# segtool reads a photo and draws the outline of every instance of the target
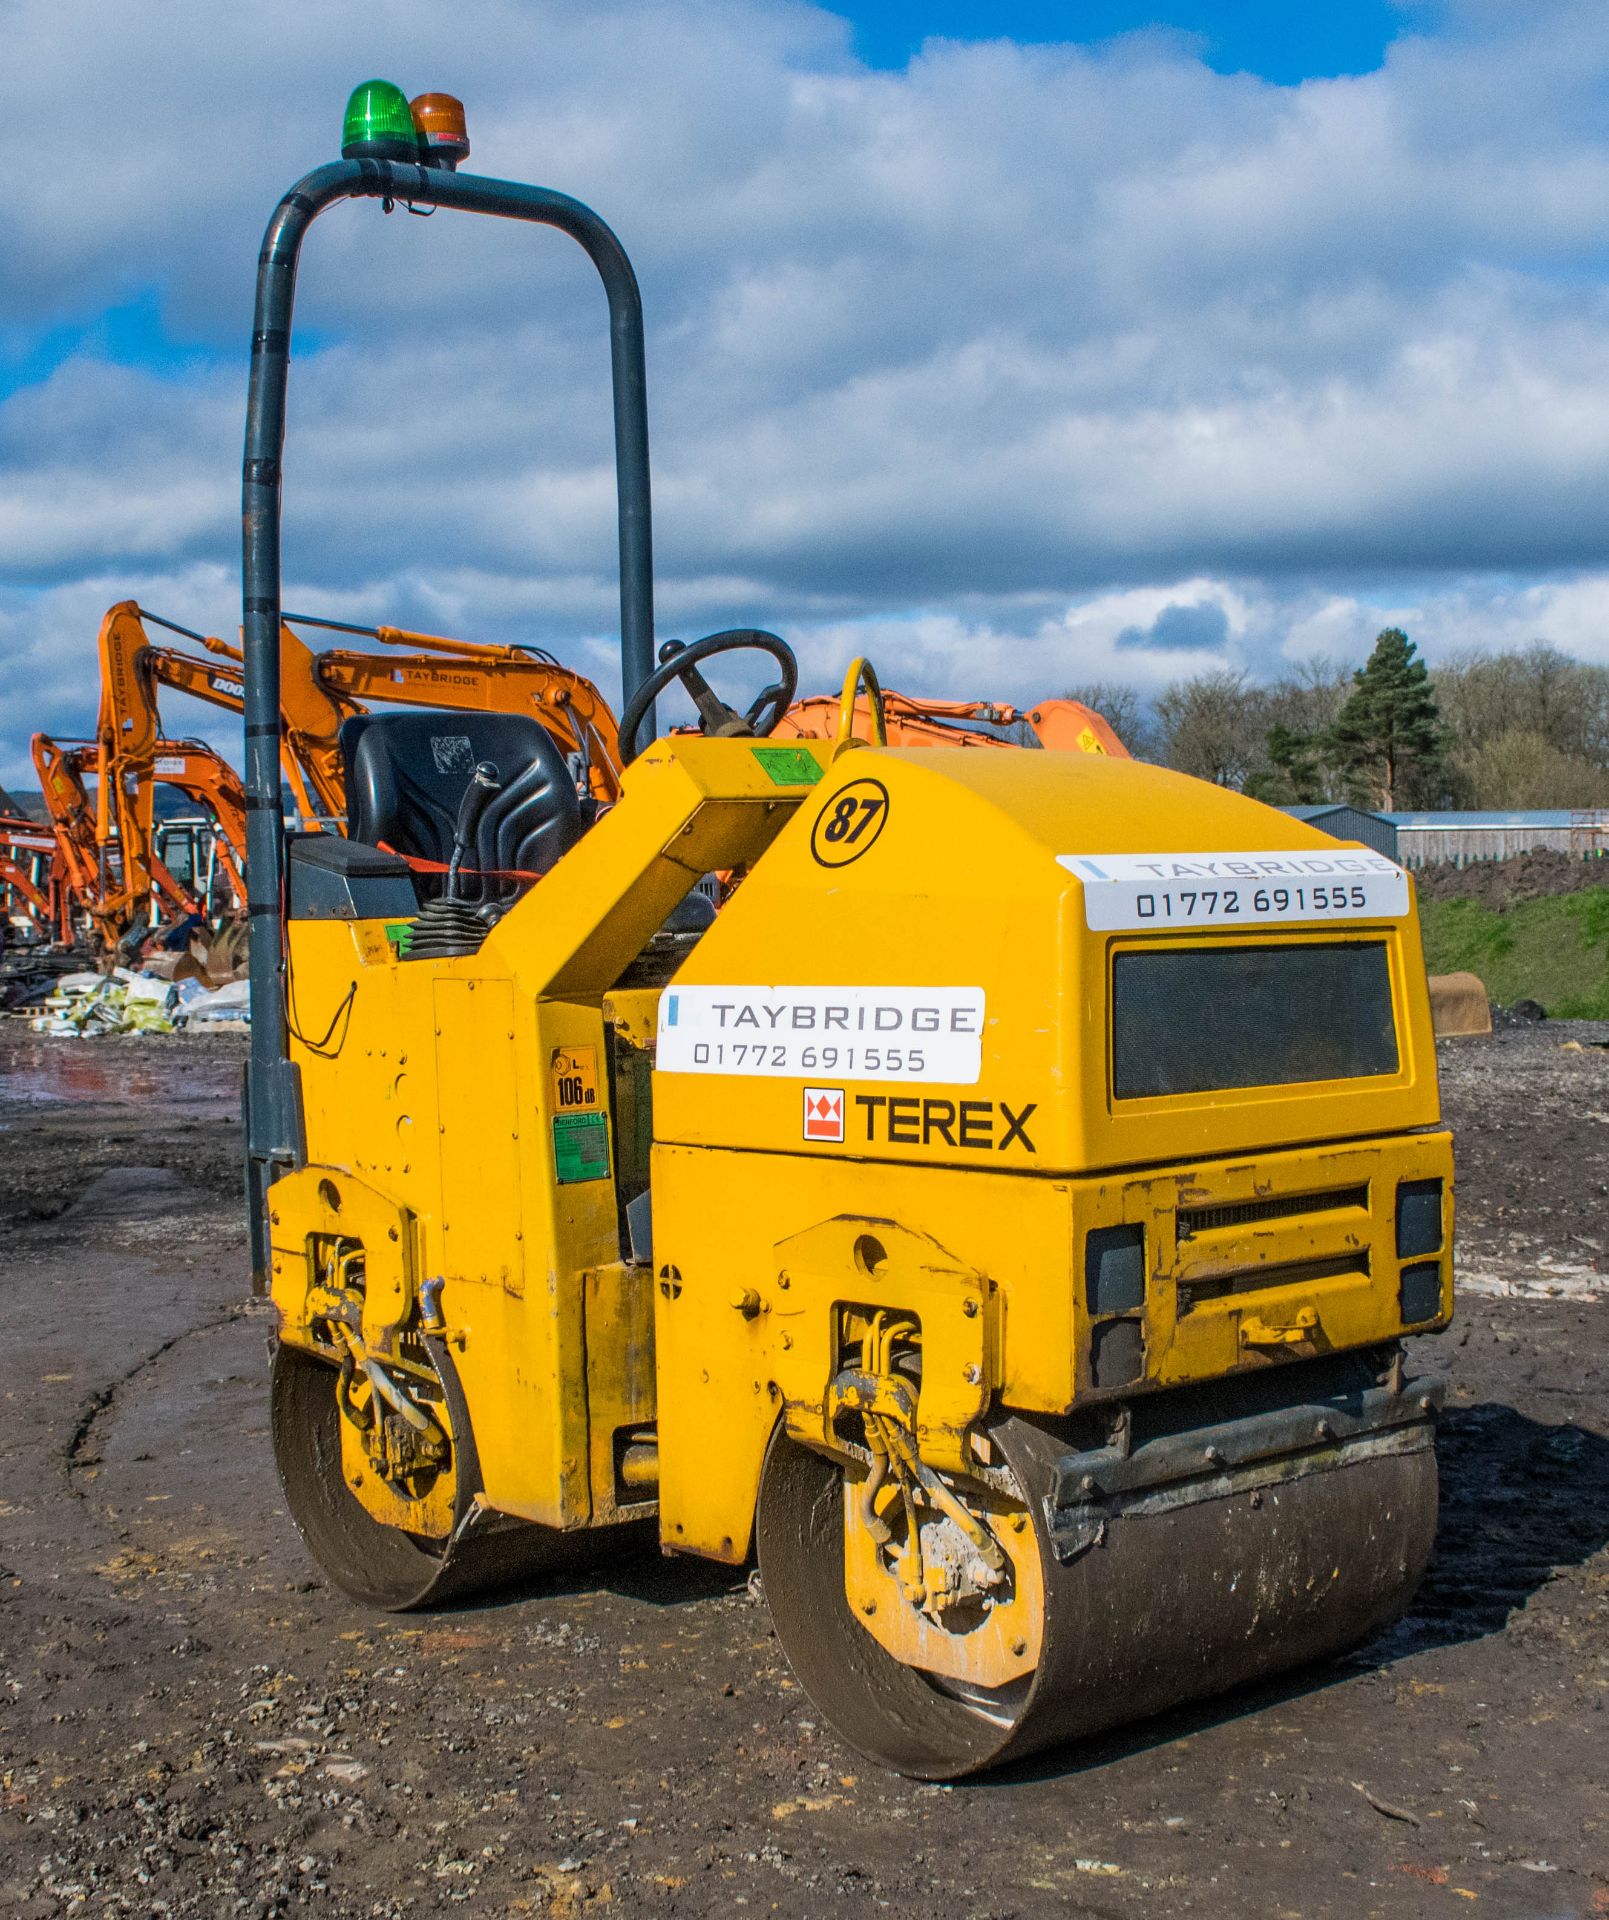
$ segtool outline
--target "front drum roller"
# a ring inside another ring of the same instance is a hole
[[[970,1691],[894,1658],[857,1617],[845,1590],[845,1467],[776,1433],[763,1474],[757,1522],[758,1561],[778,1637],[800,1684],[848,1743],[881,1764],[918,1779],[951,1780],[1345,1650],[1381,1628],[1402,1611],[1428,1564],[1439,1504],[1430,1402],[1379,1392],[1353,1422],[1323,1406],[1288,1410],[1276,1422],[1245,1420],[1171,1434],[1129,1456],[1070,1451],[1066,1436],[1012,1416],[989,1430],[1033,1520],[1042,1603],[1037,1664],[1017,1684]]]
[[[467,1413],[455,1372],[437,1340],[428,1342],[443,1385],[447,1420],[452,1430],[453,1501],[446,1532],[438,1539],[418,1537],[375,1519],[347,1485],[339,1394],[340,1372],[334,1365],[287,1344],[277,1343],[272,1366],[271,1426],[277,1469],[292,1518],[316,1562],[342,1591],[363,1604],[394,1612],[435,1607],[573,1565],[584,1555],[587,1536],[566,1534],[499,1515],[479,1501],[480,1475]]]

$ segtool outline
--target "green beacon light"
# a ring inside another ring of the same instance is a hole
[[[369,159],[407,162],[420,161],[419,139],[407,98],[399,87],[382,80],[371,80],[357,87],[350,96],[345,113],[341,151],[344,160]]]

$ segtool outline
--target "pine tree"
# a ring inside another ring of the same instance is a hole
[[[1329,744],[1327,733],[1291,728],[1277,722],[1268,729],[1265,750],[1268,764],[1245,781],[1244,792],[1271,805],[1280,806],[1317,804],[1329,797],[1323,759]]]
[[[1445,779],[1444,735],[1427,668],[1403,630],[1388,627],[1379,634],[1367,664],[1353,675],[1354,689],[1333,730],[1330,745],[1337,762],[1347,772],[1359,803],[1390,811],[1412,803],[1438,799]]]

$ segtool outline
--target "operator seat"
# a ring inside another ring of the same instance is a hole
[[[467,903],[508,902],[531,882],[523,877],[544,874],[582,836],[583,816],[575,781],[555,740],[535,719],[522,714],[428,711],[348,717],[338,736],[346,777],[348,835],[351,841],[388,848],[413,861],[435,863],[442,871],[414,870],[421,901],[441,895],[453,846],[456,815],[477,762],[496,766],[501,786],[486,806],[460,873],[460,894]]]

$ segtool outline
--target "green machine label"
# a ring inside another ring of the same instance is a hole
[[[809,751],[802,748],[775,746],[757,746],[752,749],[754,756],[773,783],[780,786],[815,785],[822,777],[822,769]]]
[[[552,1125],[556,1177],[559,1184],[571,1184],[607,1178],[610,1172],[608,1119],[601,1110],[554,1114]]]

